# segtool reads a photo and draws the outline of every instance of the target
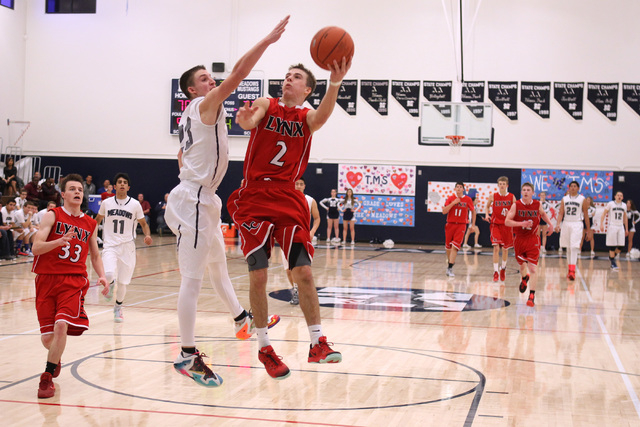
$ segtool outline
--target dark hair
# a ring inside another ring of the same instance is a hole
[[[130,186],[131,184],[129,176],[127,173],[117,173],[114,178],[114,185],[115,183],[116,185],[119,178],[123,178],[128,182],[126,183]]]
[[[25,206],[33,206],[38,207],[38,203],[37,203],[33,201],[27,201],[25,204]]]
[[[302,182],[306,184],[306,182],[304,178],[302,177],[298,178],[298,180],[304,181]]]
[[[316,86],[316,79],[312,72],[306,68],[303,64],[299,63],[297,64],[289,66],[289,70],[294,69],[299,69],[303,71],[307,74],[306,85],[311,88],[311,92],[309,94],[305,99],[306,100],[312,95],[315,90]]]
[[[634,211],[636,210],[636,207],[632,199],[628,199],[627,201],[630,205],[631,210]]]
[[[75,181],[81,183],[79,184],[83,184],[83,180],[81,175],[75,173],[71,173],[64,177],[61,181],[61,186],[60,184],[61,191],[65,191],[66,188],[66,184],[70,181]]]
[[[575,180],[569,183],[569,187],[570,186],[573,184],[577,184],[575,185],[579,188],[578,189],[580,188],[580,184],[576,181]]]
[[[5,166],[8,168],[9,166],[9,161],[11,161],[11,167],[14,167],[15,165],[15,161],[13,157],[8,157],[6,160]]]
[[[183,73],[179,81],[180,88],[187,98],[190,99],[192,98],[188,88],[194,86],[194,76],[197,71],[202,70],[207,70],[203,65],[198,65]]]
[[[464,190],[464,183],[460,181],[458,182],[456,182],[454,186],[454,188],[459,185],[463,187]]]

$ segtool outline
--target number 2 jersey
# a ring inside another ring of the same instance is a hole
[[[626,204],[621,202],[619,204],[614,201],[609,201],[605,209],[609,212],[609,226],[624,226],[624,215],[626,211]]]
[[[128,196],[124,199],[117,199],[117,197],[111,197],[104,200],[101,205],[98,213],[104,217],[103,234],[104,247],[106,248],[120,245],[134,240],[136,236],[136,231],[138,220],[144,218],[144,214],[141,205],[139,201]]]
[[[562,200],[564,201],[564,212],[563,221],[570,222],[580,222],[584,219],[583,210],[583,204],[585,199],[583,195],[579,194],[577,196],[573,197],[569,195],[565,195]]]
[[[270,104],[264,116],[256,128],[252,129],[244,163],[244,177],[249,181],[261,181],[266,180],[294,182],[301,177],[306,169],[310,152],[312,135],[307,123],[307,113],[311,110],[303,106],[288,107],[282,103],[278,97],[269,99]]]
[[[86,259],[89,251],[89,243],[90,237],[96,228],[96,221],[87,215],[73,216],[62,207],[57,207],[51,210],[55,215],[55,221],[47,238],[46,241],[51,241],[59,239],[66,233],[71,231],[75,232],[75,237],[71,240],[66,245],[55,248],[43,254],[35,256],[33,264],[32,271],[37,274],[80,275],[87,277]]]

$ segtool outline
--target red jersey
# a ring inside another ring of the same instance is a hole
[[[301,177],[306,169],[310,152],[312,134],[308,126],[306,117],[310,109],[302,106],[288,107],[281,103],[279,98],[271,98],[269,107],[259,125],[251,131],[251,135],[244,162],[244,178],[249,181],[261,181],[267,178],[276,181],[283,181],[294,182]]]
[[[523,236],[538,236],[540,219],[540,204],[539,200],[533,200],[530,204],[526,205],[520,200],[516,200],[516,212],[513,221],[521,221],[532,220],[533,224],[531,228],[526,228],[519,226],[512,228],[516,237]]]
[[[498,192],[493,195],[491,222],[493,224],[504,224],[507,215],[510,209],[513,202],[514,196],[508,192],[504,197]]]
[[[472,199],[468,196],[464,195],[459,203],[454,206],[447,214],[447,223],[465,223],[465,224],[469,222],[469,218],[468,211],[474,211],[475,209]],[[445,206],[447,206],[453,202],[457,197],[455,193],[446,198]]]
[[[50,241],[58,239],[70,231],[75,231],[76,237],[66,244],[43,254],[34,257],[32,272],[38,274],[77,275],[87,276],[86,260],[89,249],[89,241],[91,234],[96,230],[96,221],[87,215],[83,214],[77,217],[69,214],[60,206],[51,210],[55,215],[55,221],[49,234],[46,241]]]

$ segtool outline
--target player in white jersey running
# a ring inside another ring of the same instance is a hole
[[[102,235],[103,243],[102,258],[106,277],[109,287],[106,296],[108,300],[112,299],[115,287],[116,291],[116,298],[114,306],[114,321],[119,323],[124,321],[122,305],[128,287],[132,278],[136,263],[136,252],[135,241],[137,224],[140,224],[144,235],[144,242],[147,246],[152,244],[149,226],[145,220],[143,210],[139,201],[127,195],[130,188],[130,179],[127,173],[117,173],[114,179],[116,193],[115,197],[110,197],[103,200],[98,213],[95,219],[98,225],[104,220]]]
[[[578,194],[580,184],[576,181],[572,181],[569,185],[569,193],[562,198],[559,210],[557,224],[555,231],[560,231],[560,246],[567,248],[568,271],[567,278],[570,280],[575,280],[575,272],[578,254],[580,253],[580,245],[583,235],[583,219],[586,226],[587,234],[586,241],[590,241],[591,237],[591,228],[588,213],[588,206],[583,195]]]
[[[626,204],[622,202],[623,198],[623,192],[617,191],[614,197],[614,201],[610,201],[606,206],[602,215],[600,225],[600,231],[604,231],[605,218],[609,213],[609,222],[606,234],[606,245],[609,249],[609,258],[612,270],[618,270],[615,256],[621,252],[625,244],[625,237],[629,235],[628,228],[628,223],[626,210]]]
[[[195,326],[197,303],[205,270],[208,266],[210,278],[216,292],[235,319],[236,337],[247,340],[254,331],[253,319],[241,306],[236,296],[228,274],[220,217],[222,205],[216,191],[226,172],[229,158],[226,117],[223,103],[249,73],[269,46],[280,38],[288,22],[288,15],[263,39],[238,60],[232,71],[218,87],[204,66],[196,66],[185,72],[180,79],[180,88],[190,101],[180,120],[179,128],[180,148],[178,154],[180,184],[170,192],[165,213],[165,221],[177,237],[178,258],[181,276],[181,282],[178,300],[178,315],[181,343],[181,351],[174,362],[174,369],[204,386],[213,387],[221,385],[223,381],[221,377],[213,372],[202,360],[203,354],[197,351],[195,339]],[[269,322],[272,327],[279,319],[275,315]]]
[[[315,246],[317,239],[315,233],[319,227],[320,223],[320,217],[317,202],[310,196],[304,193],[306,186],[305,180],[302,177],[295,182],[295,189],[303,193],[307,202],[309,209],[311,221],[310,236],[313,245]],[[298,288],[296,283],[294,283],[293,276],[283,251],[282,252],[283,264],[286,271],[287,277],[292,288],[291,291],[291,297],[290,304],[295,305],[299,304]]]

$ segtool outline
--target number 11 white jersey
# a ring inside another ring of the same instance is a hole
[[[101,205],[98,213],[104,217],[102,238],[104,242],[104,247],[113,247],[134,240],[136,236],[136,229],[139,219],[144,219],[144,215],[140,202],[128,196],[126,199],[117,199],[117,197],[110,197],[104,200]]]

